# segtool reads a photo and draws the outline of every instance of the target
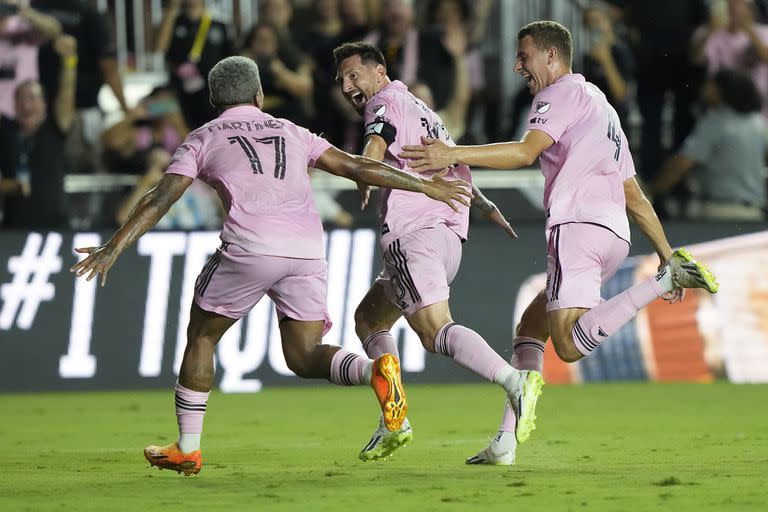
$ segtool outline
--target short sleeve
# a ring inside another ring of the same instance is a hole
[[[299,135],[301,138],[303,143],[307,149],[308,161],[307,163],[308,167],[315,167],[316,162],[324,152],[333,146],[328,141],[312,133],[308,130],[301,127],[297,127]]]
[[[394,103],[387,96],[369,100],[365,108],[364,117],[365,126],[364,137],[371,135],[377,135],[383,138],[388,147],[395,141],[397,133],[397,126],[402,126],[399,112]]]
[[[555,87],[541,92],[534,98],[526,126],[526,130],[538,130],[548,134],[556,144],[566,131],[579,116],[579,109],[575,107],[576,101],[561,87]]]
[[[686,139],[681,149],[680,153],[693,160],[700,163],[708,161],[711,156],[713,146],[718,133],[717,120],[711,115],[707,115],[701,119],[695,127],[693,131]]]
[[[175,151],[166,172],[170,174],[177,174],[189,177],[193,179],[197,178],[201,171],[201,167],[203,147],[203,141],[198,132],[192,132],[187,137],[182,144]]]

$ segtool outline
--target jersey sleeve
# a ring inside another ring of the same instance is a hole
[[[366,106],[364,116],[365,127],[364,134],[364,139],[371,135],[376,135],[381,136],[389,148],[394,143],[397,135],[397,126],[401,126],[401,122],[399,110],[393,101],[386,97],[370,99]]]
[[[187,136],[182,145],[177,148],[165,173],[183,175],[191,178],[196,179],[202,170],[203,139],[198,132],[192,132]]]
[[[566,131],[577,119],[579,114],[575,98],[561,87],[549,88],[554,90],[544,90],[534,98],[526,126],[527,130],[538,130],[548,134],[556,144]]]
[[[314,134],[305,128],[297,126],[298,134],[307,150],[307,167],[315,167],[316,162],[322,154],[332,146],[332,144],[326,140]]]

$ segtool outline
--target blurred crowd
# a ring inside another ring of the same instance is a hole
[[[265,93],[264,110],[307,127],[349,152],[360,152],[361,117],[343,98],[336,83],[331,52],[341,42],[363,39],[379,46],[387,60],[389,76],[407,83],[411,91],[440,113],[455,141],[467,143],[514,139],[520,135],[532,99],[524,86],[511,101],[513,119],[506,133],[493,124],[499,100],[487,92],[498,59],[489,58],[489,29],[499,0],[259,0],[254,26],[238,31],[214,17],[203,0],[166,0],[161,22],[153,28],[154,50],[164,56],[167,79],[133,106],[127,103],[116,57],[114,34],[107,17],[89,0],[0,0],[0,197],[4,229],[57,229],[74,227],[64,188],[65,174],[101,172],[136,175],[138,184],[102,206],[107,209],[93,227],[122,223],[137,200],[159,180],[171,156],[189,132],[217,116],[208,102],[206,75],[219,59],[235,54],[249,56],[259,64]],[[590,2],[582,9],[582,35],[575,49],[574,69],[602,89],[616,109],[632,144],[638,173],[663,217],[758,221],[766,219],[766,155],[768,151],[768,33],[766,0],[614,0]],[[162,222],[166,229],[216,229],[223,213],[216,197],[206,186],[194,186]],[[317,203],[325,220],[332,225],[351,226],[357,215],[344,210],[326,189],[318,189]],[[107,125],[98,97],[103,86],[111,90],[122,112],[119,121]]]

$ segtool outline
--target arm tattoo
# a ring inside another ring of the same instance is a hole
[[[471,205],[476,207],[486,213],[492,213],[496,207],[494,203],[493,203],[484,196],[477,187],[473,186],[472,188],[473,196],[474,196],[471,202]]]

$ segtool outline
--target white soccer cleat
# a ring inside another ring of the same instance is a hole
[[[702,288],[713,294],[718,291],[719,285],[715,277],[709,269],[704,265],[696,261],[684,247],[673,252],[666,266],[670,269],[672,280],[675,286],[681,288]]]
[[[537,401],[544,383],[541,373],[535,370],[516,370],[518,373],[516,385],[508,395],[508,399],[516,417],[516,427],[515,436],[518,443],[523,443],[528,440],[532,431],[536,429],[535,422],[536,418],[535,411]]]
[[[474,465],[484,464],[489,465],[500,465],[507,466],[515,463],[517,442],[514,433],[499,431],[495,437],[490,441],[488,446],[473,456],[468,458],[464,463]]]
[[[399,448],[404,447],[412,441],[413,437],[413,432],[407,417],[403,422],[399,430],[393,432],[388,430],[385,425],[382,418],[380,417],[378,427],[367,444],[359,454],[359,459],[363,461],[368,461],[377,460],[388,457]]]

